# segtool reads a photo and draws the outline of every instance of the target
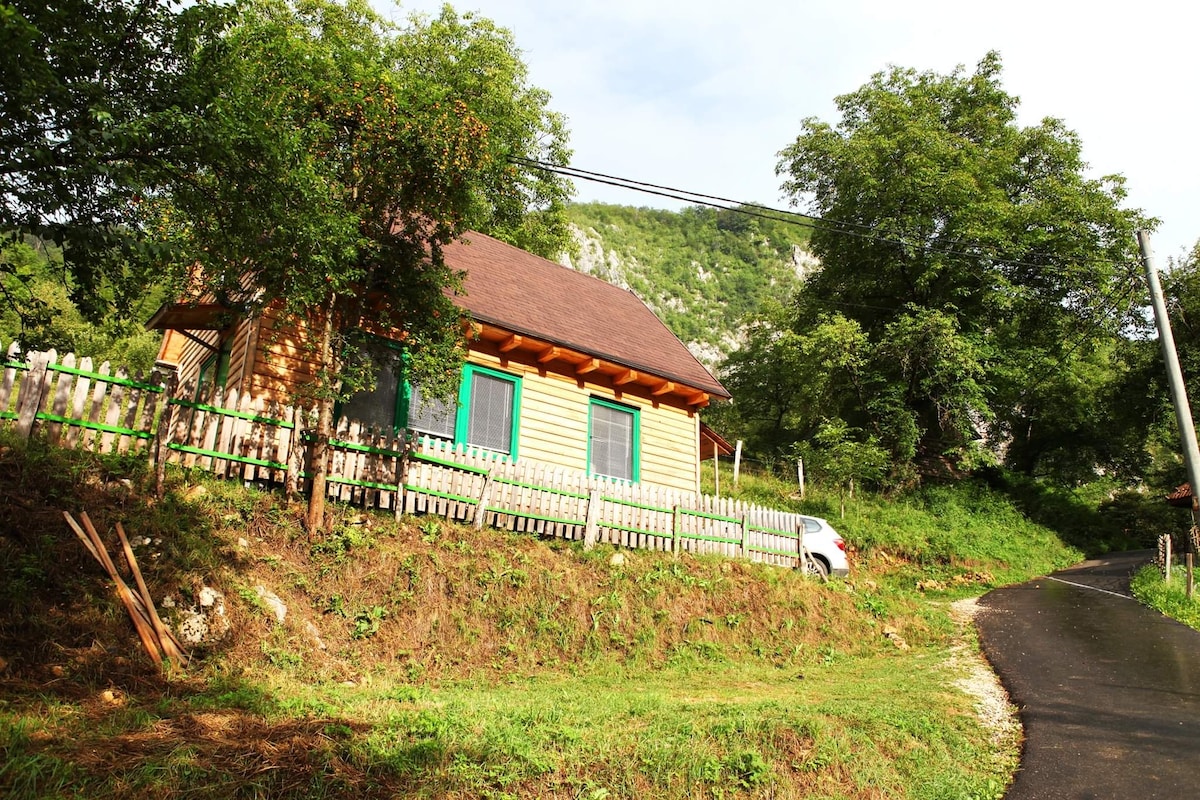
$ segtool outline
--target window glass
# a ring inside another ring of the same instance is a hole
[[[421,433],[440,438],[454,439],[457,405],[455,401],[447,401],[437,398],[423,398],[420,387],[413,385],[411,389],[409,404],[408,424],[410,428]]]
[[[514,415],[515,381],[479,371],[470,371],[469,414],[467,421],[466,440],[468,444],[504,453],[512,454],[512,444]]]
[[[589,457],[589,471],[593,474],[628,480],[636,480],[637,415],[635,409],[627,409],[593,399],[590,410]]]
[[[350,420],[359,422],[365,426],[387,430],[393,428],[396,424],[399,383],[393,366],[389,364],[381,367],[374,389],[356,393],[341,406],[341,416]]]

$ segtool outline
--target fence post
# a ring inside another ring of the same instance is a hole
[[[485,476],[484,482],[479,499],[476,506],[473,523],[476,530],[481,530],[484,523],[484,519],[490,497],[493,484],[493,474],[490,470]]]
[[[51,352],[30,353],[30,368],[21,382],[18,407],[18,419],[16,429],[17,436],[22,439],[30,438],[37,414],[41,405],[44,393],[47,387],[48,365],[51,359]]]
[[[750,549],[749,514],[743,514],[741,520],[741,557],[747,559],[750,557]]]
[[[593,549],[596,543],[598,536],[598,516],[600,501],[600,493],[598,489],[592,488],[589,493],[585,520],[584,545],[585,551]]]
[[[12,391],[18,370],[25,372],[25,365],[19,366],[16,360],[20,354],[21,350],[19,343],[15,341],[8,346],[3,365],[3,379],[0,383],[0,412],[7,412]]]
[[[672,509],[672,524],[673,554],[677,559],[682,549],[682,541],[680,520],[681,521],[680,507],[677,502]]]
[[[159,366],[170,370],[167,374],[163,392],[162,408],[159,415],[154,444],[151,450],[151,459],[155,466],[155,477],[156,495],[161,501],[165,491],[165,470],[170,432],[173,427],[173,417],[178,407],[172,404],[178,385],[178,371],[172,367],[164,364]]]
[[[414,447],[415,441],[410,432],[407,428],[400,431],[399,435],[402,439],[401,454],[397,459],[395,470],[396,492],[394,507],[394,518],[398,521],[404,512],[406,501],[406,485],[410,458]]]
[[[797,536],[796,540],[797,544],[797,548],[798,566],[806,576],[808,572],[807,551],[804,545],[804,541],[805,527],[803,519],[797,522],[796,528]]]

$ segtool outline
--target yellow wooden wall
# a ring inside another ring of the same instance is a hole
[[[699,435],[699,416],[685,406],[651,397],[646,391],[622,390],[607,383],[585,382],[568,371],[562,371],[519,358],[505,358],[492,348],[472,349],[469,358],[471,362],[521,377],[521,412],[518,427],[518,455],[520,460],[530,459],[575,470],[586,471],[589,398],[598,397],[638,408],[640,424],[640,482],[689,491],[698,491]]]
[[[502,354],[488,343],[475,343],[468,356],[471,362],[521,377],[521,412],[518,428],[518,457],[574,470],[586,471],[589,398],[594,396],[640,408],[640,482],[692,492],[699,491],[699,414],[679,401],[652,397],[645,388],[614,387],[603,375],[598,381],[586,381],[574,374],[569,364],[540,365],[530,357]],[[260,320],[241,321],[235,329],[227,387],[282,404],[295,403],[298,391],[313,374],[311,363],[305,358],[296,330],[281,333],[275,329],[273,313],[269,310]],[[209,351],[170,330],[162,348],[162,359],[180,364],[181,381],[193,380]],[[204,333],[203,338],[216,342],[216,334]]]

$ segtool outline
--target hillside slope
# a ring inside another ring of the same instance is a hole
[[[568,265],[634,291],[701,360],[711,367],[736,347],[742,318],[758,309],[767,297],[786,299],[816,264],[806,248],[809,229],[780,219],[768,219],[720,209],[690,207],[678,212],[593,203],[570,205],[568,213],[579,254],[565,259]]]
[[[0,440],[0,795],[15,798],[307,798],[318,797],[593,798],[690,797],[998,798],[1015,767],[1018,741],[1003,712],[995,729],[979,716],[967,677],[981,674],[979,655],[947,603],[1001,570],[976,551],[968,565],[953,555],[952,530],[924,544],[961,577],[955,591],[926,600],[913,591],[901,535],[908,525],[937,526],[917,508],[871,524],[888,552],[857,552],[853,579],[820,584],[796,572],[734,560],[599,548],[587,553],[576,543],[455,526],[436,518],[405,518],[337,506],[332,533],[311,542],[301,529],[302,508],[275,494],[215,480],[201,471],[168,471],[165,497],[152,497],[153,477],[140,457],[104,457]],[[148,661],[104,574],[64,525],[61,512],[87,510],[115,552],[112,529],[119,520],[129,532],[154,595],[177,630],[189,605],[224,609],[186,671],[159,673]],[[1054,560],[1072,556],[1049,536],[1035,557]]]

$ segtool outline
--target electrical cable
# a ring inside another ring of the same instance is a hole
[[[739,201],[724,197],[685,190],[538,160],[513,156],[508,159],[511,163],[568,177],[581,179],[649,194],[800,226],[903,247],[912,246],[905,240],[878,234],[874,226],[861,223],[829,220],[810,214]],[[933,247],[926,252],[974,260],[985,259],[1011,267],[1027,267],[1041,270],[1058,271],[1054,265],[1006,258],[1001,255]],[[1097,258],[1079,260],[1081,264],[1125,266],[1129,263]],[[863,229],[862,233],[849,228]]]
[[[831,221],[809,214],[751,203],[747,203],[720,196],[707,194],[521,157],[509,157],[511,163],[568,177],[581,179],[681,201],[799,226],[907,248],[909,243],[902,240],[877,234],[872,226],[858,223]],[[1063,368],[1067,360],[1104,322],[1122,301],[1131,301],[1137,285],[1131,281],[1122,297],[1113,299],[1122,282],[1103,294],[1104,304],[1100,312],[1067,350],[1021,393],[1022,399]],[[1048,264],[1007,259],[982,253],[932,247],[925,251],[951,257],[964,265],[986,259],[1000,266],[1032,268],[1053,273],[1057,270]],[[1085,259],[1078,263],[1124,267],[1127,274],[1121,277],[1127,280],[1137,265],[1106,259]],[[895,308],[833,301],[828,301],[828,305],[889,311]],[[967,272],[983,286],[989,285],[984,275]],[[864,229],[865,233],[850,228]]]

